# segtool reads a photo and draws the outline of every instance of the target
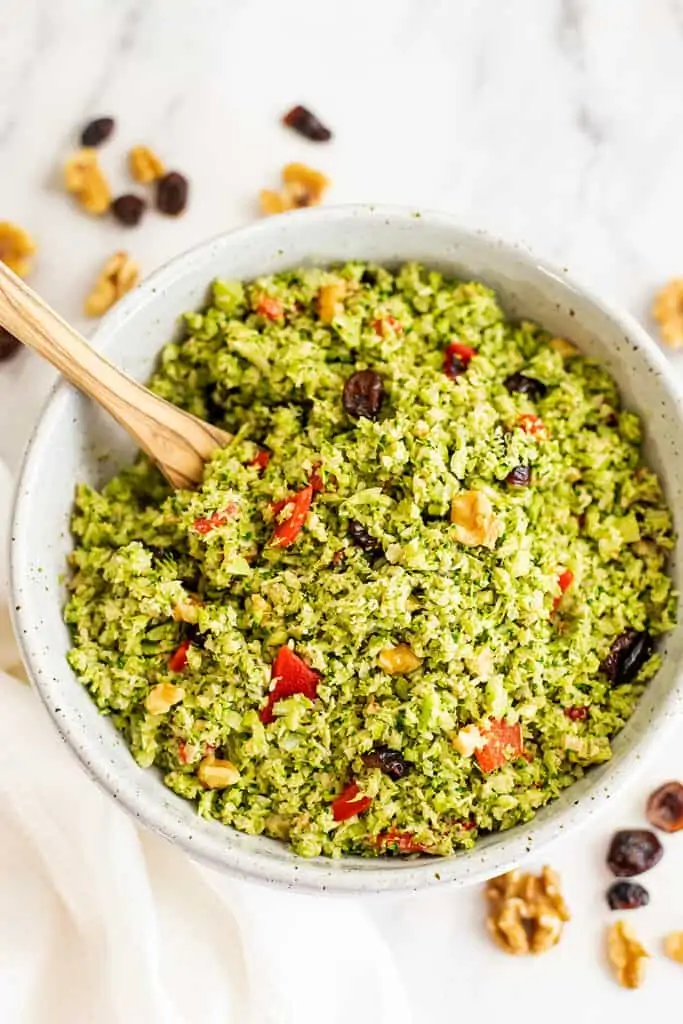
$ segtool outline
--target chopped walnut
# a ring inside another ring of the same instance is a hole
[[[476,750],[486,746],[487,740],[476,726],[472,725],[468,725],[460,730],[452,740],[453,748],[464,757],[469,757],[473,756]]]
[[[456,494],[452,501],[450,520],[456,526],[455,534],[456,540],[468,546],[484,546],[490,548],[494,546],[499,534],[499,524],[494,512],[490,499],[482,492],[473,490]]]
[[[318,311],[321,322],[330,324],[334,319],[342,310],[342,303],[346,293],[346,283],[342,281],[323,285],[319,288],[318,299]]]
[[[407,644],[400,644],[392,648],[388,648],[381,651],[378,657],[378,665],[386,672],[391,675],[408,674],[416,670],[422,664],[421,660],[412,650]]]
[[[149,147],[140,145],[132,148],[128,155],[128,162],[131,175],[136,181],[142,184],[149,184],[161,178],[165,173],[165,166],[158,156]]]
[[[111,192],[106,178],[99,164],[97,152],[94,148],[85,147],[75,152],[67,161],[64,168],[64,179],[67,190],[74,195],[84,210],[94,215],[101,215],[109,210],[111,202]]]
[[[209,789],[218,789],[230,786],[237,782],[240,777],[238,769],[228,760],[216,759],[213,755],[209,755],[200,762],[197,773],[200,782]]]
[[[663,945],[665,954],[671,959],[679,963],[683,963],[683,932],[674,932],[667,935],[664,940]]]
[[[330,183],[329,179],[321,172],[315,170],[302,163],[291,163],[284,167],[282,173],[282,190],[278,192],[266,189],[260,192],[260,203],[262,212],[267,215],[284,212],[290,210],[320,204],[324,194]]]
[[[86,315],[94,317],[101,316],[120,298],[135,286],[139,278],[139,268],[125,252],[118,252],[108,260],[98,278],[92,291],[85,301],[84,308]]]
[[[570,920],[570,914],[559,889],[559,876],[546,865],[539,876],[513,871],[493,879],[487,883],[485,893],[489,906],[488,928],[495,942],[506,952],[512,955],[538,954],[546,951],[558,943],[562,933],[564,923]]]
[[[564,358],[570,358],[578,354],[579,350],[574,344],[563,338],[558,337],[550,340],[548,344],[553,349],[559,353]]]
[[[185,691],[183,687],[174,685],[169,683],[159,683],[152,688],[147,695],[145,702],[146,710],[150,713],[155,715],[164,714],[168,712],[172,706],[182,701],[185,695]]]
[[[31,271],[32,256],[36,250],[36,244],[28,233],[22,228],[10,222],[0,222],[0,262],[2,262],[20,277],[24,277]]]
[[[652,308],[652,315],[659,325],[662,338],[670,347],[677,348],[683,346],[683,278],[673,278],[659,291],[655,297]]]
[[[172,616],[174,620],[191,624],[196,624],[198,617],[198,611],[201,603],[195,595],[191,594],[186,594],[181,601],[177,602],[173,609]]]
[[[608,958],[618,981],[623,987],[634,989],[640,987],[644,982],[646,961],[650,956],[637,939],[631,925],[623,920],[619,920],[609,927],[607,937],[607,948]]]

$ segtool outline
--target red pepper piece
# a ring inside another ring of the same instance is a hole
[[[284,309],[282,304],[278,299],[264,295],[259,298],[255,311],[259,314],[273,321],[279,320],[284,317]]]
[[[184,741],[179,741],[178,746],[178,757],[179,761],[183,764],[187,764],[189,761],[189,752],[187,743]]]
[[[187,664],[187,654],[190,647],[190,642],[186,640],[182,642],[170,658],[168,664],[169,669],[174,672],[182,672],[185,668]]]
[[[449,378],[454,379],[465,371],[471,360],[478,352],[471,347],[458,342],[453,342],[447,346],[444,352],[443,371]]]
[[[564,714],[572,721],[583,721],[588,718],[589,710],[589,706],[571,706],[564,709]]]
[[[248,465],[257,467],[261,471],[265,470],[271,458],[271,453],[265,450],[261,450],[249,461]]]
[[[560,604],[563,596],[573,582],[574,578],[573,572],[571,570],[567,569],[560,574],[558,578],[558,585],[562,593],[553,599],[553,611],[556,611]]]
[[[390,846],[397,852],[402,854],[423,853],[429,853],[430,849],[425,845],[415,842],[413,833],[392,828],[378,835],[375,840],[376,844],[379,848]]]
[[[539,417],[534,414],[521,414],[517,421],[517,425],[528,434],[540,440],[547,440],[550,435],[549,431],[546,425]]]
[[[238,511],[238,506],[234,503],[229,503],[223,511],[214,513],[209,517],[200,517],[194,521],[192,528],[198,533],[204,535],[221,526],[226,524]]]
[[[376,333],[385,338],[388,329],[392,330],[396,333],[399,334],[403,332],[403,325],[394,317],[388,314],[388,316],[374,320],[372,326]]]
[[[311,484],[290,497],[272,505],[273,512],[277,515],[285,509],[290,509],[287,518],[277,524],[271,540],[271,545],[279,547],[287,547],[292,544],[302,529],[309,511],[313,495],[313,488]]]
[[[359,788],[358,783],[354,781],[347,786],[332,803],[332,813],[335,821],[343,821],[362,813],[368,809],[372,802],[372,798],[362,795]]]
[[[521,755],[523,751],[521,728],[519,724],[509,725],[504,719],[497,720],[491,719],[484,734],[487,741],[486,745],[475,751],[475,756],[479,766],[484,773],[488,773],[501,767],[508,761]]]
[[[273,720],[273,706],[280,700],[295,694],[302,694],[312,701],[317,698],[317,687],[320,677],[320,673],[309,666],[287,646],[283,646],[278,652],[271,668],[271,679],[275,683],[268,695],[267,701],[260,713],[260,720],[266,724]]]

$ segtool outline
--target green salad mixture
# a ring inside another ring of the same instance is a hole
[[[674,625],[677,600],[664,564],[673,543],[672,520],[656,476],[640,459],[640,419],[621,405],[618,389],[605,369],[535,324],[507,320],[490,288],[408,264],[396,271],[350,262],[329,270],[302,268],[248,283],[216,282],[208,309],[187,315],[183,339],[166,345],[151,384],[154,392],[235,434],[233,443],[215,454],[197,491],[173,491],[143,455],[99,490],[79,485],[72,524],[75,540],[66,616],[74,641],[68,660],[102,712],[111,715],[140,766],[157,766],[169,788],[196,803],[200,814],[249,833],[287,840],[301,856],[445,854],[474,844],[478,836],[526,821],[592,766],[610,759],[611,745],[660,663],[653,640]]]

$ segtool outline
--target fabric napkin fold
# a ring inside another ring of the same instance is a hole
[[[348,1024],[410,1024],[407,999],[389,948],[359,900],[298,895],[240,882],[199,865],[160,838],[142,830],[91,781],[57,735],[36,694],[13,675],[0,671],[0,705],[3,725],[0,746],[0,1021],[4,1024],[150,1024]],[[4,606],[0,615],[0,669],[19,664]],[[0,535],[5,531],[10,490],[7,472],[0,462]]]

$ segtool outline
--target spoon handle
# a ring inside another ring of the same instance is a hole
[[[118,369],[94,349],[77,330],[68,324],[13,272],[0,263],[0,325],[47,360],[80,390],[105,408],[155,462],[174,487],[192,487],[202,480],[204,463],[217,448],[230,440],[230,435],[181,410],[157,396]]]

